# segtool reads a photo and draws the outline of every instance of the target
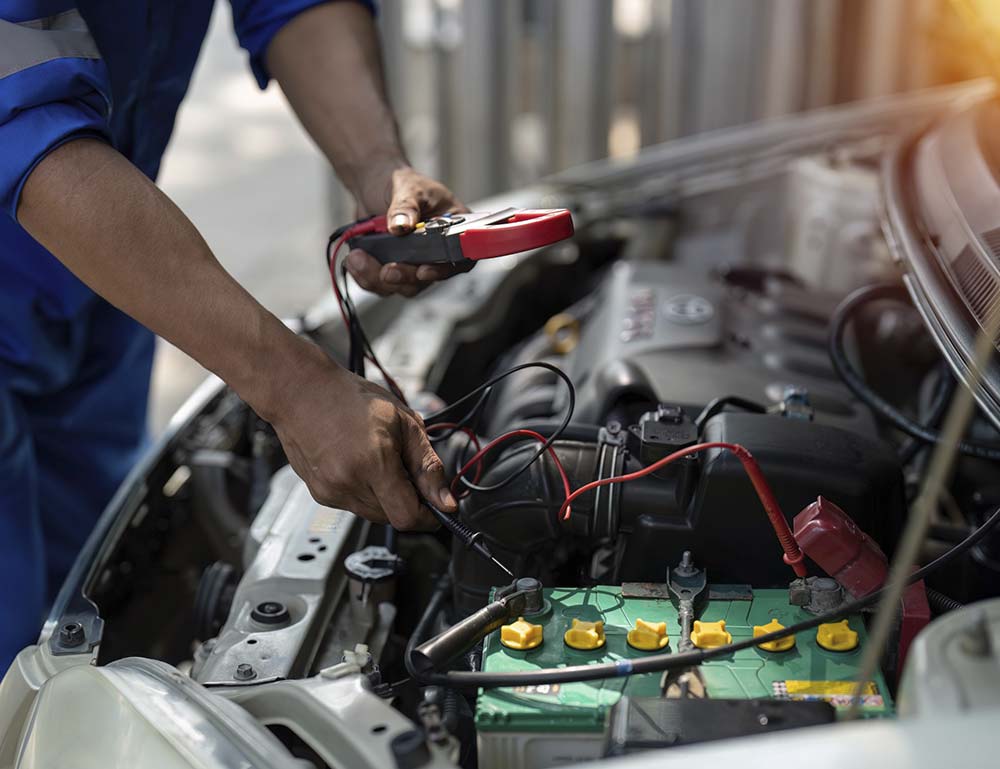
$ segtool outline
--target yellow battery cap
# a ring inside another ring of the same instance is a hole
[[[846,619],[839,622],[822,624],[817,628],[816,639],[818,646],[831,651],[850,651],[858,647],[858,633],[850,628]]]
[[[789,650],[795,646],[795,635],[791,635],[777,640],[762,643],[758,645],[762,650],[770,652],[781,652]],[[753,637],[755,638],[784,629],[785,626],[780,623],[777,619],[772,618],[766,625],[755,625],[753,628]]]
[[[564,634],[564,642],[572,648],[586,651],[598,649],[604,646],[605,640],[604,625],[603,621],[590,622],[573,618],[570,628]]]
[[[691,641],[697,648],[706,649],[715,648],[726,645],[732,642],[732,635],[725,629],[726,625],[724,620],[713,622],[704,622],[695,620],[691,637]]]
[[[538,647],[543,642],[543,625],[533,624],[520,617],[516,622],[502,626],[500,638],[502,644],[507,648],[524,651]]]
[[[627,633],[627,642],[633,648],[644,651],[654,651],[663,649],[668,645],[669,641],[665,622],[653,623],[637,617],[634,628]]]

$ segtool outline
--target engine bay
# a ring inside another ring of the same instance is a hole
[[[420,413],[460,497],[459,517],[515,575],[512,579],[445,531],[400,533],[318,504],[288,465],[274,431],[225,386],[208,383],[131,487],[122,491],[63,592],[46,631],[54,659],[93,651],[97,668],[127,672],[138,657],[163,665],[248,711],[303,766],[447,766],[534,769],[846,720],[895,718],[903,673],[918,634],[937,616],[1000,593],[1000,534],[985,532],[967,549],[907,588],[874,672],[864,671],[877,592],[884,585],[933,449],[895,429],[846,385],[829,353],[831,320],[851,291],[900,280],[901,270],[882,234],[880,165],[894,134],[885,125],[881,132],[850,130],[724,155],[711,151],[630,177],[558,182],[513,201],[572,208],[578,231],[571,241],[482,266],[403,305],[368,297],[357,304],[375,349]],[[845,352],[873,390],[925,425],[939,426],[956,384],[919,312],[904,296],[869,302],[851,314]],[[936,507],[918,564],[933,563],[976,534],[1000,503],[993,464],[982,456],[961,456]],[[300,331],[344,361],[348,339],[329,305],[304,317]],[[991,421],[979,414],[968,431],[968,440],[996,440]],[[478,452],[512,430],[523,434]]]

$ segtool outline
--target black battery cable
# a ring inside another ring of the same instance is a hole
[[[831,319],[828,346],[829,355],[835,371],[853,393],[881,417],[906,434],[925,443],[936,444],[940,439],[940,434],[937,430],[917,422],[904,414],[869,387],[850,361],[844,349],[845,330],[861,307],[876,301],[887,300],[909,304],[908,297],[904,287],[898,284],[883,283],[861,288],[853,292],[836,308]],[[991,460],[1000,460],[1000,445],[966,441],[960,441],[956,447],[959,452],[966,455]]]
[[[425,417],[425,423],[431,424],[442,419],[450,412],[480,395],[507,377],[519,371],[531,368],[542,368],[553,373],[563,381],[567,389],[567,402],[564,415],[558,426],[540,445],[538,449],[527,462],[500,481],[489,485],[479,485],[462,477],[461,481],[466,488],[478,492],[491,492],[504,488],[526,471],[546,453],[555,441],[561,437],[568,427],[575,409],[576,397],[575,387],[567,374],[554,365],[541,361],[535,361],[514,366],[490,379],[443,408]]]

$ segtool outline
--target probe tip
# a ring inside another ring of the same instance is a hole
[[[496,566],[506,573],[507,573],[513,580],[514,576],[513,572],[501,563],[494,557],[491,556],[490,559]]]

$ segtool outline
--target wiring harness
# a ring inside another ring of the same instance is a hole
[[[365,378],[365,361],[370,362],[379,371],[392,394],[407,406],[405,394],[379,361],[362,327],[359,315],[349,293],[346,266],[346,261],[340,259],[338,255],[345,243],[356,236],[374,231],[374,217],[339,229],[331,235],[327,246],[326,259],[331,278],[332,286],[338,305],[339,310],[348,333],[349,343],[348,368],[353,373]]]

